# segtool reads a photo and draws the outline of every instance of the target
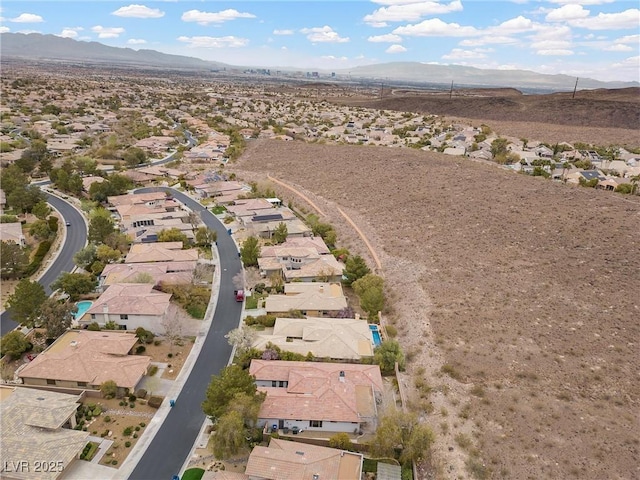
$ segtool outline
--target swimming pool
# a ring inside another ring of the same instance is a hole
[[[94,303],[91,301],[81,301],[76,303],[77,309],[77,311],[74,317],[76,321],[81,319],[82,317],[91,306]]]
[[[379,331],[378,326],[374,324],[369,325],[369,327],[371,331],[371,333],[373,340],[373,342],[376,347],[381,345],[381,337]]]

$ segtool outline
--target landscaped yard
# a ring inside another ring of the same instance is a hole
[[[159,362],[169,364],[162,374],[162,378],[174,380],[176,379],[192,349],[196,337],[188,337],[172,345],[170,341],[161,337],[155,337],[160,343],[156,345],[157,342],[145,345],[145,351],[143,354],[151,357],[153,362]]]

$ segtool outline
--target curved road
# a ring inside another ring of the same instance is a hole
[[[38,281],[44,288],[47,295],[51,294],[50,284],[55,281],[61,272],[71,272],[75,266],[73,262],[73,255],[85,246],[87,241],[87,227],[84,218],[80,212],[70,204],[62,199],[50,194],[46,194],[48,203],[56,209],[60,214],[65,222],[69,222],[72,225],[66,227],[67,233],[64,245],[52,263]],[[0,336],[2,336],[19,326],[16,322],[12,320],[10,311],[5,310],[0,317]]]
[[[232,348],[223,336],[239,325],[242,308],[242,304],[235,301],[232,278],[243,269],[236,245],[224,226],[213,214],[200,204],[184,194],[169,188],[143,188],[135,191],[140,192],[167,191],[193,211],[201,212],[201,218],[206,226],[216,231],[221,273],[219,294],[212,323],[203,344],[202,349],[174,405],[128,479],[153,480],[171,479],[173,474],[178,474],[182,466],[189,455],[205,419],[201,406],[212,375],[218,374],[221,369],[227,365],[231,354]]]

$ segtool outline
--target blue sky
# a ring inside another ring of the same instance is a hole
[[[509,1],[445,0],[417,1],[413,0],[237,1],[56,1],[2,0],[0,31],[53,34],[85,41],[97,41],[111,46],[150,49],[239,65],[337,70],[362,65],[401,61],[466,65],[482,68],[521,69],[550,74],[563,74],[606,81],[640,81],[640,11],[637,1],[589,0]]]

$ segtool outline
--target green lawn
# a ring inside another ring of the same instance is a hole
[[[205,470],[200,468],[191,468],[187,470],[186,470],[181,478],[181,480],[200,480],[203,476],[205,472]]]

